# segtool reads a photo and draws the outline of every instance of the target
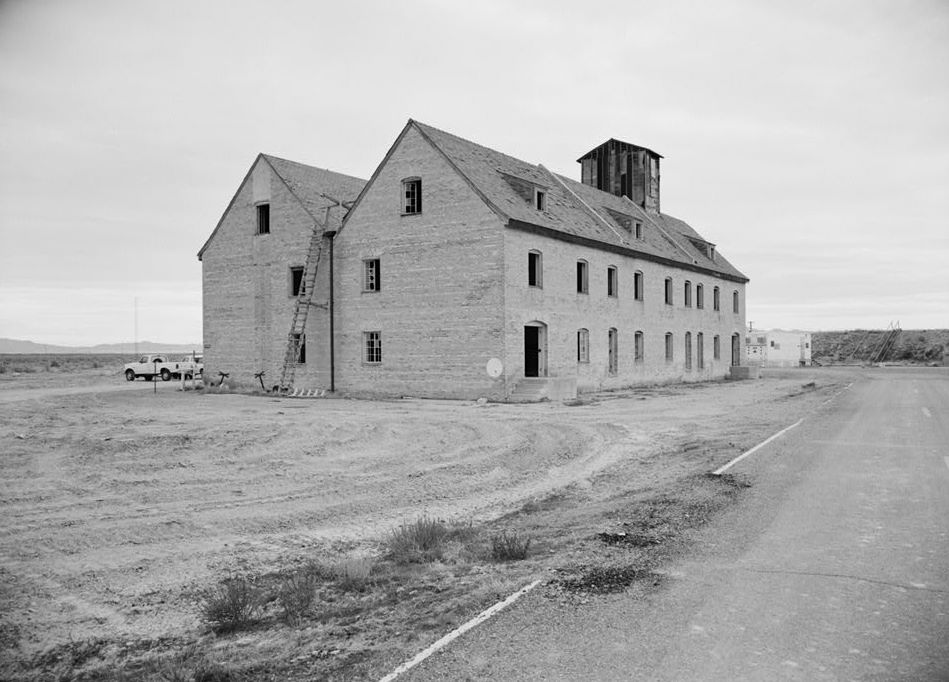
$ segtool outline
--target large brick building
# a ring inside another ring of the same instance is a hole
[[[259,156],[198,257],[203,261],[205,362],[210,376],[222,370],[248,383],[263,369],[269,385],[281,376],[297,291],[305,286],[304,266],[312,230],[322,233],[316,282],[307,293],[304,355],[295,367],[294,385],[359,394],[467,398],[563,397],[579,391],[667,381],[694,381],[720,378],[743,359],[746,277],[687,224],[660,211],[659,155],[648,149],[611,139],[581,157],[581,183],[410,119],[368,182],[263,155]]]

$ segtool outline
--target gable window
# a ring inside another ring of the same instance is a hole
[[[257,234],[270,234],[270,203],[264,203],[256,205],[257,229]]]
[[[363,291],[370,292],[376,292],[381,290],[381,266],[380,259],[368,259],[363,261],[364,268]]]
[[[685,370],[692,370],[692,336],[691,332],[686,332],[684,337],[685,343]]]
[[[634,361],[641,364],[644,360],[644,336],[642,331],[636,331],[634,337]]]
[[[713,337],[713,360],[720,360],[720,338],[718,334]]]
[[[687,279],[684,284],[684,303],[685,307],[692,307],[692,283]]]
[[[588,294],[588,263],[584,260],[578,260],[576,269],[577,283],[577,293]]]
[[[580,363],[589,363],[589,333],[588,329],[582,328],[577,331],[577,361]]]
[[[672,332],[667,332],[665,335],[665,356],[666,362],[672,362],[674,358],[674,349],[673,345],[674,341]]]
[[[704,308],[704,284],[696,284],[696,308],[700,309]]]
[[[718,286],[715,286],[713,290],[713,311],[720,311],[720,290]]]
[[[368,331],[363,333],[364,341],[364,362],[370,364],[378,364],[382,362],[381,331]]]
[[[733,311],[736,315],[740,312],[739,297],[739,293],[736,289],[733,293]]]
[[[294,266],[290,268],[290,296],[295,297],[305,294],[304,271],[304,266]]]
[[[643,301],[644,297],[644,277],[642,271],[637,271],[634,275],[634,296],[635,300]]]
[[[613,266],[609,266],[607,270],[607,295],[610,297],[618,297],[618,277],[617,268]]]
[[[539,189],[535,188],[534,195],[534,204],[536,209],[542,211],[546,211],[546,191]]]
[[[665,280],[665,304],[669,305],[673,305],[673,281],[671,277],[667,277]]]
[[[634,224],[634,229],[635,237],[638,241],[643,239],[643,227],[641,222],[637,221]]]
[[[403,199],[402,206],[402,214],[414,214],[421,213],[422,209],[422,182],[420,178],[407,178],[402,181],[402,195]]]
[[[542,288],[542,255],[540,251],[533,250],[528,253],[528,285],[534,287]]]

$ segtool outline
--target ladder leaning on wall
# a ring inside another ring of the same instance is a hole
[[[316,289],[317,272],[322,251],[325,231],[328,227],[331,206],[326,206],[323,213],[323,222],[315,221],[308,248],[300,284],[295,301],[279,386],[280,391],[287,392],[292,390],[296,369],[300,362],[301,347],[305,347],[305,337],[306,323]]]

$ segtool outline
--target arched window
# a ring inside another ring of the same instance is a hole
[[[576,273],[577,279],[577,292],[579,293],[588,294],[588,273],[589,267],[587,261],[581,259],[577,261]]]
[[[616,266],[609,266],[607,269],[607,293],[608,297],[618,297],[618,272]]]
[[[713,290],[713,311],[720,311],[720,290],[718,286],[715,286]]]
[[[739,293],[736,289],[733,293],[733,313],[738,314],[740,311]]]
[[[636,331],[634,337],[634,359],[636,363],[642,363],[644,360],[644,336],[642,331]]]
[[[720,336],[716,334],[713,338],[713,360],[721,360]]]
[[[674,357],[673,341],[673,335],[670,331],[665,334],[665,358],[667,362],[672,362]]]
[[[692,284],[690,280],[686,280],[684,284],[684,307],[692,307]]]
[[[704,309],[704,285],[700,283],[696,285],[696,309]]]
[[[580,363],[589,363],[589,332],[587,328],[582,328],[577,331],[577,361]]]
[[[696,344],[697,366],[699,370],[704,369],[704,335],[702,332],[698,332],[696,338]]]
[[[672,305],[673,303],[673,281],[671,277],[667,277],[665,280],[665,304]]]
[[[692,370],[692,336],[691,332],[685,332],[685,370]]]
[[[636,271],[634,275],[634,299],[641,301],[644,299],[644,277],[642,271]]]

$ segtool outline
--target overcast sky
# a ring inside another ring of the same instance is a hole
[[[626,2],[321,2],[1,0],[0,22],[0,336],[63,345],[134,340],[134,300],[138,298],[138,340],[191,343],[201,340],[201,266],[196,256],[259,151],[367,178],[410,117],[579,180],[577,157],[612,136],[662,153],[662,210],[689,222],[750,278],[747,313],[757,328],[881,328],[898,319],[904,328],[949,327],[949,3],[944,0]]]

